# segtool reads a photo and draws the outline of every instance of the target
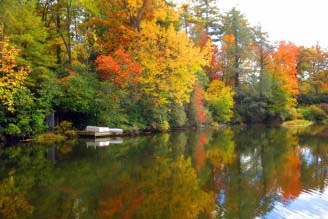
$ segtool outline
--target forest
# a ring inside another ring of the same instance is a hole
[[[23,138],[44,132],[49,129],[47,121],[51,115],[55,115],[56,126],[63,121],[70,121],[76,129],[81,129],[88,125],[96,125],[122,128],[129,131],[148,130],[166,130],[179,127],[217,126],[223,124],[260,123],[280,123],[284,121],[301,119],[328,124],[328,50],[315,43],[312,47],[297,46],[292,42],[270,42],[268,33],[263,32],[261,26],[252,26],[242,12],[234,8],[227,12],[221,12],[220,5],[214,0],[194,0],[187,4],[176,4],[172,2],[159,0],[0,0],[0,136]]]

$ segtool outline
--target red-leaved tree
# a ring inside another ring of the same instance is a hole
[[[141,65],[137,62],[133,61],[130,55],[124,51],[125,50],[121,48],[115,51],[113,55],[101,55],[97,57],[96,62],[97,69],[100,73],[100,78],[104,80],[108,80],[112,82],[120,87],[126,87],[130,85],[137,84],[139,81],[140,76],[142,72],[141,69]]]

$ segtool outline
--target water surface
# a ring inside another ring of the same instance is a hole
[[[72,140],[59,144],[40,145],[32,143],[13,146],[0,149],[0,218],[129,218],[157,219],[184,218],[328,218],[328,128],[323,126],[313,127],[305,129],[289,130],[281,128],[266,128],[262,126],[239,127],[216,129],[205,129],[197,131],[185,131],[121,139],[81,140]]]

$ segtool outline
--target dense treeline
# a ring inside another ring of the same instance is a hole
[[[267,34],[258,27],[251,26],[244,15],[236,9],[221,14],[215,0],[196,0],[188,5],[177,6],[162,0],[35,0],[20,1],[16,0],[1,0],[0,8],[0,133],[10,136],[29,136],[47,129],[46,119],[55,111],[57,123],[63,120],[71,120],[78,129],[88,125],[116,126],[131,130],[142,129],[151,129],[164,130],[171,127],[192,126],[200,126],[206,124],[280,121],[299,118],[314,120],[323,120],[327,118],[328,86],[328,51],[317,45],[310,48],[296,46],[290,42],[280,42],[274,45],[269,43]]]

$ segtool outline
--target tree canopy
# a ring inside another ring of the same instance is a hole
[[[273,44],[269,42],[268,35],[258,26],[252,26],[248,21],[247,16],[235,8],[223,13],[215,1],[194,0],[187,4],[178,6],[171,2],[162,0],[95,0],[33,0],[29,1],[5,0],[0,2],[0,132],[8,136],[24,137],[43,131],[46,127],[46,118],[55,112],[56,121],[69,120],[78,128],[88,125],[117,126],[128,130],[145,129],[159,129],[163,130],[180,126],[200,126],[219,123],[264,122],[280,121],[299,118],[320,118],[324,121],[327,117],[325,106],[328,100],[328,83],[327,79],[328,65],[328,51],[317,44],[310,48],[283,41]],[[308,116],[312,113],[321,115],[324,111],[325,116]],[[32,112],[31,119],[23,118]]]

